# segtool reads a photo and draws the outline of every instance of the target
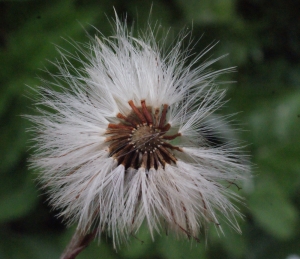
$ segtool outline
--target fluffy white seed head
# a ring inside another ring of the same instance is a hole
[[[45,86],[39,88],[39,98],[36,104],[40,115],[27,116],[34,124],[33,128],[36,152],[31,161],[32,166],[40,171],[40,181],[49,193],[51,204],[61,211],[60,216],[64,217],[69,224],[76,224],[84,234],[97,228],[99,236],[103,231],[111,236],[116,247],[139,229],[142,223],[146,221],[151,235],[164,229],[169,229],[177,234],[196,239],[208,223],[220,226],[219,217],[221,213],[235,229],[239,230],[235,217],[241,214],[232,202],[240,199],[230,188],[248,177],[248,167],[238,149],[229,144],[216,144],[211,140],[217,132],[222,131],[225,119],[212,114],[224,104],[223,99],[225,92],[217,87],[215,80],[222,73],[230,72],[232,69],[212,71],[207,68],[219,59],[207,61],[198,66],[194,66],[210,48],[208,48],[188,63],[190,50],[181,50],[181,39],[166,53],[163,46],[156,43],[154,32],[150,29],[140,37],[134,38],[116,17],[115,26],[115,35],[111,37],[97,37],[85,46],[74,43],[81,55],[74,55],[60,49],[61,61],[54,63],[61,73],[52,76],[54,82],[44,82]],[[72,60],[80,61],[82,66],[79,70],[72,65]]]

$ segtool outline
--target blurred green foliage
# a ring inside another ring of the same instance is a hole
[[[165,29],[172,27],[174,33],[179,32],[183,26],[191,27],[195,39],[202,39],[196,44],[194,52],[199,52],[210,43],[217,40],[221,42],[212,51],[214,57],[227,53],[231,54],[219,62],[215,67],[238,66],[238,73],[229,75],[226,79],[238,81],[228,87],[228,97],[232,100],[223,108],[224,113],[243,111],[236,116],[245,131],[240,131],[240,138],[250,144],[247,148],[255,165],[253,183],[242,190],[247,206],[241,208],[245,216],[245,220],[240,222],[243,234],[237,234],[224,225],[225,236],[218,236],[213,227],[209,230],[207,247],[204,240],[199,244],[176,240],[171,236],[157,236],[154,243],[144,227],[137,236],[133,237],[129,245],[124,245],[117,254],[112,248],[110,239],[103,237],[99,246],[96,241],[77,258],[142,258],[181,259],[186,258],[219,259],[264,259],[268,258],[279,259],[286,258],[292,254],[300,255],[300,93],[300,22],[299,18],[300,2],[291,0],[191,0],[133,0],[127,1],[117,0],[89,1],[77,0],[53,1],[0,1],[0,114],[1,118],[0,133],[1,160],[0,165],[0,259],[17,259],[58,258],[75,229],[66,229],[61,221],[55,217],[56,212],[48,207],[45,196],[40,193],[38,186],[34,179],[36,174],[27,168],[26,161],[30,154],[29,135],[25,132],[30,124],[19,115],[35,113],[31,108],[32,99],[26,98],[29,86],[34,87],[40,83],[36,75],[44,77],[38,68],[46,67],[50,72],[56,69],[45,59],[54,60],[58,55],[54,45],[75,51],[63,38],[70,38],[82,42],[87,40],[85,30],[89,33],[95,33],[93,25],[105,35],[110,35],[111,29],[107,17],[114,17],[113,5],[119,14],[127,15],[128,22],[138,21],[139,26],[146,23],[152,5],[151,21],[158,20]]]

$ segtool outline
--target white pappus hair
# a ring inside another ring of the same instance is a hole
[[[60,216],[64,217],[69,224],[77,224],[79,230],[85,233],[97,229],[99,236],[103,231],[113,238],[114,246],[118,247],[122,241],[126,241],[130,235],[136,233],[145,220],[152,238],[154,233],[166,229],[181,235],[198,240],[199,235],[208,223],[213,223],[220,228],[219,215],[223,215],[228,223],[239,231],[239,227],[234,217],[242,215],[232,201],[240,200],[239,196],[229,188],[249,176],[249,168],[238,147],[224,142],[216,143],[212,140],[217,133],[222,137],[222,130],[226,124],[226,118],[212,114],[224,104],[225,91],[217,87],[216,78],[223,73],[231,72],[232,68],[214,71],[208,68],[221,58],[207,60],[199,66],[195,66],[212,47],[207,48],[200,54],[192,58],[190,50],[186,49],[182,50],[182,39],[178,40],[173,47],[166,50],[163,39],[161,44],[156,42],[155,31],[150,29],[136,38],[132,36],[127,27],[116,18],[115,23],[115,35],[111,37],[96,37],[87,45],[73,44],[80,54],[72,54],[60,48],[61,60],[54,63],[60,71],[58,75],[51,74],[53,81],[43,81],[43,86],[38,89],[39,95],[36,104],[39,114],[26,116],[35,124],[30,130],[34,132],[35,152],[30,165],[40,171],[39,179],[49,194],[50,203],[61,211]],[[78,70],[71,61],[81,62],[82,68]]]

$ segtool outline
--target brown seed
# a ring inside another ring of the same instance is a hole
[[[174,146],[168,142],[182,135],[178,133],[171,135],[165,135],[170,130],[171,126],[166,120],[168,109],[168,105],[164,104],[161,113],[159,108],[154,108],[154,114],[150,113],[153,109],[146,105],[146,100],[141,100],[141,107],[137,107],[131,99],[128,103],[133,111],[127,116],[120,113],[116,116],[121,122],[118,124],[109,124],[106,134],[110,136],[106,137],[106,142],[110,143],[109,148],[110,153],[118,162],[118,164],[123,164],[126,169],[130,167],[136,169],[142,167],[149,171],[151,167],[156,169],[160,166],[165,167],[166,163],[176,163],[177,160],[170,150],[182,151],[180,147]]]

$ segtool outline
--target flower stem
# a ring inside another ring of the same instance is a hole
[[[60,259],[72,259],[76,258],[77,255],[89,245],[91,241],[95,238],[97,232],[95,229],[93,232],[86,234],[82,234],[82,232],[78,230],[76,230],[69,243],[63,253]]]

